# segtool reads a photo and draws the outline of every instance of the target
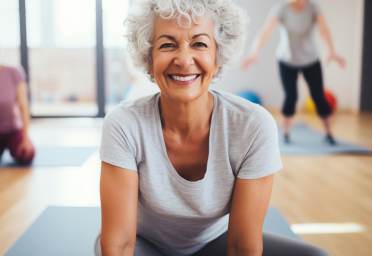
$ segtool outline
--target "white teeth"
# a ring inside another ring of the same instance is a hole
[[[189,81],[194,80],[197,76],[197,75],[181,76],[171,75],[171,77],[173,80],[180,81]]]

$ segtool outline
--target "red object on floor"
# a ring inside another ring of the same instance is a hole
[[[337,108],[337,100],[333,93],[329,90],[325,90],[324,95],[325,93],[325,97],[328,103],[332,110],[333,113]]]

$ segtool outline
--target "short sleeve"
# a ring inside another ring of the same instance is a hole
[[[12,75],[15,86],[16,85],[20,84],[20,83],[25,81],[26,80],[25,77],[25,73],[22,67],[18,67],[20,68],[12,68]]]
[[[105,162],[112,165],[122,168],[130,170],[137,171],[137,166],[135,154],[135,147],[129,142],[128,135],[130,133],[130,129],[128,125],[127,125],[130,121],[126,117],[122,115],[118,115],[119,109],[115,109],[105,117],[105,118],[102,130],[102,136],[100,148],[100,155],[101,161]]]
[[[318,2],[314,1],[311,1],[311,3],[313,11],[315,17],[322,15],[322,12]]]
[[[278,131],[276,123],[271,114],[264,109],[260,107],[256,113],[255,121],[256,123],[252,142],[242,158],[242,161],[238,170],[237,175],[238,178],[247,179],[255,179],[270,175],[282,169],[282,163],[279,149],[278,136]]]
[[[269,13],[269,17],[276,17],[280,20],[282,20],[283,16],[284,8],[284,4],[282,3],[278,3],[274,5],[271,9]]]

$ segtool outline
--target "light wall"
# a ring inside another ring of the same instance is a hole
[[[339,109],[358,111],[360,94],[361,67],[363,16],[364,0],[322,0],[318,2],[329,25],[337,51],[347,60],[347,66],[345,70],[340,69],[336,64],[326,65],[325,61],[326,53],[326,47],[320,39],[318,31],[316,35],[323,63],[325,82],[326,86],[333,91],[337,98]],[[247,72],[241,71],[238,63],[231,65],[228,71],[216,87],[233,92],[246,89],[254,90],[260,95],[266,106],[274,108],[280,108],[283,100],[283,94],[277,71],[277,64],[274,57],[279,38],[279,31],[277,30],[261,53],[259,62]],[[250,23],[248,29],[248,34],[247,45],[245,53],[247,53],[254,36],[262,25],[270,9],[278,0],[237,0],[238,4],[246,9],[250,19]],[[301,77],[299,85],[299,101],[298,108],[302,107],[308,95],[308,91]]]

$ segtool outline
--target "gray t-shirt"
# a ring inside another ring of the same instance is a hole
[[[211,90],[214,100],[214,107],[211,120],[209,143],[209,154],[206,171],[204,178],[197,181],[189,181],[180,176],[171,163],[168,157],[164,140],[158,106],[160,93],[134,101],[123,102],[105,117],[100,153],[101,161],[123,168],[139,172],[139,182],[138,234],[154,243],[167,255],[189,255],[201,249],[204,245],[227,231],[231,196],[236,178],[247,179],[255,179],[269,175],[280,170],[282,166],[278,145],[277,126],[271,115],[263,108],[231,94]]]
[[[278,17],[281,25],[280,28],[280,42],[277,51],[277,59],[294,66],[304,66],[313,63],[319,59],[319,56],[315,42],[313,32],[316,22],[317,16],[321,15],[320,9],[316,2],[311,0],[308,0],[308,2],[302,11],[295,11],[290,5],[289,1],[281,2],[272,8],[271,13],[272,16]]]

